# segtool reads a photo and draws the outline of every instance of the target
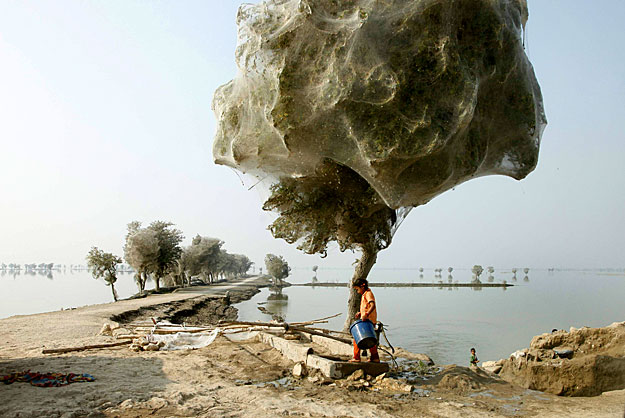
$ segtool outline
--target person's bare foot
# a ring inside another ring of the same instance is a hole
[[[353,358],[348,361],[354,363],[359,363],[360,361],[359,359],[355,359]]]
[[[376,363],[380,363],[380,359],[370,359],[369,362]]]

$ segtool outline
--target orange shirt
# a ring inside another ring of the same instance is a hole
[[[377,307],[375,303],[375,298],[371,290],[367,289],[361,297],[360,306],[360,311],[361,319],[364,318],[366,310],[368,306],[371,302],[374,302],[373,311],[368,315],[367,319],[375,324],[377,321]]]

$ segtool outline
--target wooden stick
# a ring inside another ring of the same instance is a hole
[[[349,333],[340,331],[336,331],[323,328],[309,327],[305,327],[308,329],[309,329],[321,332],[325,334],[340,334],[348,336],[352,334]]]
[[[209,332],[214,330],[214,328],[190,329],[157,329],[152,332],[152,330],[144,330],[151,334],[165,335],[174,334],[181,332],[194,333],[198,333]],[[245,332],[249,328],[256,326],[259,326],[265,328],[284,328],[284,325],[280,324],[262,324],[254,323],[254,325],[233,325],[218,327],[225,331],[233,330],[235,332]],[[144,335],[138,335],[135,337],[140,337]]]
[[[42,350],[42,354],[48,354],[63,353],[79,351],[83,351],[92,349],[107,348],[118,346],[132,344],[132,339],[127,341],[104,344],[92,345],[88,345],[84,346],[67,348],[51,349],[46,349]]]
[[[164,329],[168,331],[174,329],[184,330],[186,332],[202,332],[201,328],[208,328],[204,330],[210,330],[214,329],[215,325],[203,325],[189,326],[193,330],[188,330],[177,324],[163,324],[161,325],[157,325],[157,330],[162,330]],[[250,325],[273,326],[282,326],[282,325],[274,323],[253,322],[243,321],[224,321],[215,326],[227,326]],[[342,314],[337,312],[337,314],[323,318],[302,322],[297,322],[290,324],[294,326],[302,326],[328,322],[326,321]],[[139,331],[150,331],[155,328],[150,325],[150,321],[146,322],[125,324],[128,326],[136,328]]]
[[[308,333],[312,335],[315,335],[325,337],[331,339],[348,344],[352,345],[352,340],[350,339],[343,338],[330,335],[320,332],[314,331],[310,329],[303,327],[301,327],[289,326],[289,329],[295,331]]]
[[[145,329],[137,329],[136,331],[140,332],[144,332],[156,334],[167,334],[181,332],[195,333],[200,332],[212,331],[215,328],[202,328],[194,327],[192,328],[161,328],[151,329],[153,328]]]
[[[286,323],[282,324],[272,323],[248,322],[245,322],[237,322],[237,324],[247,325],[254,326],[260,326],[281,327],[287,330],[291,330],[296,331],[308,333],[314,335],[322,336],[328,338],[345,343],[350,344],[353,342],[349,339],[343,338],[330,335],[320,332],[315,331],[305,327],[294,326]]]
[[[280,323],[270,323],[262,322],[240,321],[226,321],[228,322],[219,323],[218,327],[219,326],[243,325],[256,326],[271,326],[284,327],[284,324]]]
[[[267,330],[271,327],[262,327],[262,329],[243,328],[226,333],[223,335],[227,335],[245,332],[253,332],[265,330]]]
[[[326,323],[328,319],[332,319],[342,314],[341,313],[337,313],[337,314],[323,318],[318,319],[310,321],[295,323],[291,324],[294,325],[306,325],[318,323]]]

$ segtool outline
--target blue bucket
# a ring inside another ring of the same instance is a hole
[[[362,321],[363,320],[358,320],[352,324],[350,328],[350,331],[358,347],[362,350],[368,349],[376,345],[377,345],[377,338],[375,332],[374,326],[372,322],[368,320]]]

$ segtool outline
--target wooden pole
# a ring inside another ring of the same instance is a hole
[[[52,349],[46,349],[42,350],[42,354],[51,354],[72,352],[79,351],[83,351],[92,349],[107,348],[118,346],[127,345],[132,344],[132,339],[127,341],[113,343],[92,345],[88,345],[77,347],[64,348]]]
[[[310,329],[303,327],[289,326],[288,329],[299,332],[304,332],[313,335],[320,336],[341,342],[352,345],[352,340],[350,339],[343,338],[330,335],[320,332],[314,331]]]

